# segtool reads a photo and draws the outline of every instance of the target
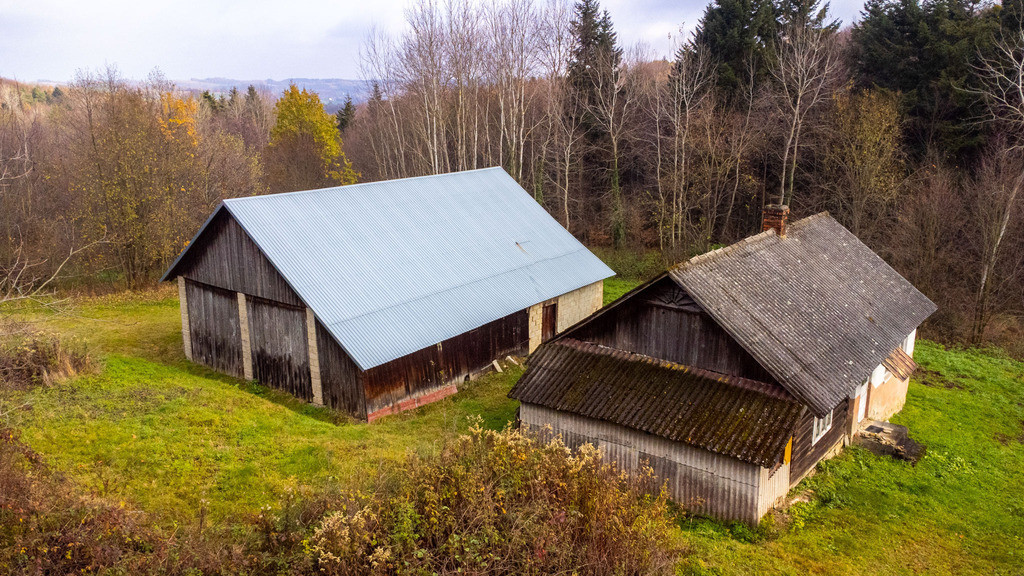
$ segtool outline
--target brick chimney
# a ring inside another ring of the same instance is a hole
[[[780,237],[785,237],[789,212],[789,207],[786,205],[774,204],[764,205],[762,216],[762,231],[766,231],[773,228]]]

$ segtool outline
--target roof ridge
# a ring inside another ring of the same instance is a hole
[[[262,199],[270,197],[278,197],[307,194],[356,188],[376,184],[386,184],[426,179],[432,179],[475,172],[499,170],[505,173],[504,169],[497,165],[495,166],[434,174],[364,182],[359,182],[351,184],[312,189],[273,193],[224,199],[222,203],[226,204],[251,201],[255,199]]]
[[[693,265],[719,258],[736,250],[757,242],[765,241],[768,237],[777,235],[774,229],[769,229],[753,235],[748,236],[731,244],[692,257],[669,268],[670,271],[687,267],[689,265]],[[807,225],[822,219],[829,218],[831,214],[827,211],[824,211],[805,217],[790,224],[789,228],[802,228]]]
[[[572,338],[567,338],[551,343],[580,351],[614,357],[616,352],[627,355],[619,358],[624,361],[651,364],[663,368],[683,371],[701,377],[739,388],[782,401],[794,403],[800,403],[797,399],[780,386],[769,383],[687,365],[643,354],[596,343],[584,341]]]
[[[687,267],[723,257],[739,249],[754,244],[766,241],[768,238],[776,236],[775,229],[771,229],[746,237],[732,244],[703,253],[670,267],[669,271],[681,270]]]

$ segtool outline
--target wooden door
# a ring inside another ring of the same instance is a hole
[[[557,310],[557,303],[553,303],[544,305],[542,317],[542,342],[546,342],[554,336],[556,332]]]

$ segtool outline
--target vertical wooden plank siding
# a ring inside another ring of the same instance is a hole
[[[511,354],[522,354],[529,345],[529,311],[522,310],[437,344],[363,372],[367,415],[405,399],[429,394],[450,384],[461,382],[476,373],[488,368],[493,360]]]
[[[250,296],[246,298],[250,329],[254,378],[264,385],[286,391],[307,402],[313,400],[304,308],[286,305],[260,298]]]
[[[306,321],[306,335],[307,341],[313,402],[315,405],[324,405],[323,398],[318,349],[316,334],[316,323],[315,316],[312,309],[305,307]]]
[[[624,304],[576,330],[573,336],[579,339],[667,360],[685,365],[766,382],[776,381],[749,354],[705,313],[675,284],[668,280],[651,286],[645,294],[638,294]]]
[[[236,221],[223,209],[210,223],[204,233],[197,241],[202,244],[192,248],[180,266],[180,274],[188,278],[205,284],[296,306],[304,304]]]
[[[186,300],[188,304],[188,319],[192,353],[194,362],[237,377],[243,377],[240,319],[238,311],[237,298],[233,292],[187,280],[185,284]]]
[[[759,521],[762,509],[760,482],[767,470],[750,463],[614,424],[557,411],[533,404],[522,404],[520,410],[521,422],[538,433],[544,434],[543,427],[550,425],[554,434],[560,435],[568,447],[576,448],[585,443],[591,443],[600,448],[608,459],[627,471],[635,471],[641,462],[648,464],[665,481],[672,497],[688,510],[726,520],[734,520],[755,524]]]
[[[252,350],[246,300],[245,294],[238,292],[237,296],[240,321],[241,343],[243,371],[243,375],[246,380],[253,380]]]
[[[770,510],[784,502],[790,488],[790,470],[791,462],[786,462],[773,471],[767,468],[761,467],[760,474],[758,496],[758,519]]]
[[[184,276],[178,276],[177,279],[179,296],[180,312],[182,326],[183,348],[185,356],[189,361],[193,360],[191,340],[190,328],[185,280]]]
[[[850,416],[849,399],[845,399],[834,409],[832,427],[816,442],[812,443],[814,415],[807,410],[797,423],[793,443],[793,455],[791,465],[790,479],[791,485],[795,485],[812,470],[819,461],[835,453],[837,445],[841,448],[846,438],[846,432],[849,425],[848,420]]]
[[[341,410],[359,419],[366,419],[367,414],[364,394],[359,368],[337,343],[319,320],[315,320],[315,329],[320,368],[320,376],[323,400],[326,405],[334,409]]]

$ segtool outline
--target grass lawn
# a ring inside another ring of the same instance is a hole
[[[205,507],[212,522],[228,525],[266,505],[275,505],[286,491],[360,485],[384,458],[401,458],[410,450],[432,450],[446,434],[465,429],[469,415],[482,415],[487,426],[499,428],[512,418],[517,404],[504,396],[522,370],[515,369],[476,380],[449,399],[366,426],[299,402],[285,395],[192,365],[182,357],[176,291],[166,287],[158,291],[74,300],[62,315],[29,305],[13,313],[44,328],[85,339],[102,365],[100,371],[52,387],[7,394],[6,400],[28,405],[12,417],[25,442],[86,490],[120,500],[166,525],[190,526]],[[1024,574],[1024,365],[994,353],[951,351],[922,340],[914,354],[923,367],[912,380],[906,408],[895,418],[929,449],[927,455],[916,467],[852,448],[825,464],[798,489],[812,491],[812,498],[754,530],[700,519],[678,519],[677,540],[684,557],[678,569],[684,574]],[[614,279],[606,282],[606,302],[632,288],[637,283]]]

